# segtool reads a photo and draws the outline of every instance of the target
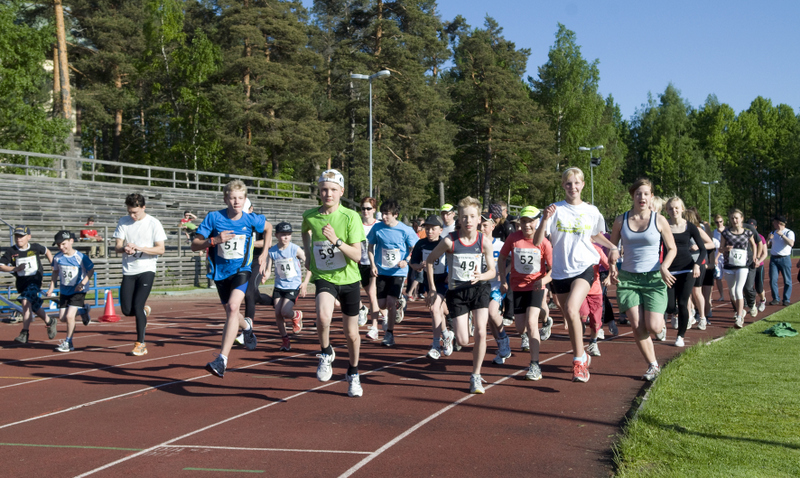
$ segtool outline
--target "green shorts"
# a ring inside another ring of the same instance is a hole
[[[633,273],[621,270],[619,272],[619,283],[617,286],[617,301],[620,312],[625,312],[634,307],[642,305],[645,311],[653,312],[662,314],[666,311],[668,302],[667,287],[663,280],[659,271],[640,273]]]

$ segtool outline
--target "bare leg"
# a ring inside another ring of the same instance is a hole
[[[245,293],[239,289],[235,289],[231,292],[229,300],[225,307],[227,318],[223,331],[223,337],[222,342],[221,355],[228,357],[232,347],[240,328],[245,329],[247,325],[242,314],[239,311],[241,304],[244,299]]]

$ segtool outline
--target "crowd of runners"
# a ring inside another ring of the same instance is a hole
[[[336,356],[330,341],[330,327],[337,307],[341,313],[349,360],[346,376],[349,396],[364,395],[358,369],[362,327],[366,327],[365,338],[391,348],[396,342],[395,330],[402,323],[407,301],[423,299],[430,312],[432,341],[427,357],[436,361],[472,344],[473,363],[469,393],[485,393],[480,371],[487,351],[487,330],[496,342],[495,364],[502,365],[511,355],[511,336],[519,337],[520,350],[531,355],[525,379],[540,380],[539,351],[552,332],[551,308],[560,308],[573,352],[573,382],[587,382],[592,357],[601,355],[597,340],[619,333],[618,324],[628,323],[647,367],[642,379],[653,381],[661,372],[652,339],[666,341],[668,325],[677,330],[674,345],[681,348],[692,325],[703,331],[710,324],[714,283],[724,301],[722,281],[726,280],[736,328],[743,326],[746,313],[754,317],[765,308],[764,263],[769,254],[771,305],[789,305],[791,294],[791,252],[795,239],[783,216],[776,216],[767,239],[757,233],[756,222],[734,208],[726,219],[717,214],[714,227],[701,221],[695,208],[687,208],[678,196],[664,200],[653,195],[653,185],[643,178],[629,188],[633,208],[614,219],[610,234],[600,210],[580,199],[585,182],[581,169],[569,168],[561,175],[565,199],[542,209],[526,205],[514,219],[503,202],[483,209],[479,201],[469,196],[410,226],[402,222],[399,203],[386,199],[378,212],[375,198],[363,198],[359,213],[341,205],[345,179],[337,170],[325,170],[317,180],[321,205],[304,212],[300,232],[302,248],[293,242],[293,225],[283,221],[273,228],[263,215],[254,214],[244,182],[234,179],[223,188],[225,208],[207,213],[199,226],[190,229],[191,250],[206,253],[209,278],[213,280],[226,316],[219,352],[205,369],[222,378],[235,343],[255,351],[258,342],[253,327],[256,302],[261,302],[258,286],[274,276],[272,303],[282,351],[292,350],[290,336],[303,330],[303,314],[293,308],[312,282],[315,290],[316,329],[320,346],[317,379],[330,381]],[[67,229],[55,235],[56,254],[31,241],[30,229],[22,224],[14,229],[15,244],[0,258],[0,270],[15,274],[24,327],[16,341],[27,344],[34,315],[44,320],[50,340],[57,336],[57,321],[66,322],[66,336],[55,349],[58,353],[72,351],[76,317],[80,314],[85,325],[91,321],[84,307],[85,289],[94,268],[90,258],[72,247],[76,237]],[[135,317],[137,337],[131,355],[147,355],[145,336],[149,308],[146,304],[155,278],[158,256],[164,254],[166,235],[160,221],[146,213],[145,197],[135,193],[124,199],[128,214],[120,219],[114,235],[116,253],[123,255],[120,303],[123,315]],[[47,318],[42,297],[53,297],[58,284],[58,318]],[[52,281],[43,295],[43,259],[52,265]],[[613,311],[606,290],[615,283],[618,315]],[[783,296],[779,295],[778,276],[784,277]]]

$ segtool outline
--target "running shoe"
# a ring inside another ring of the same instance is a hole
[[[368,318],[369,309],[364,305],[362,305],[359,310],[358,319],[358,326],[360,327],[366,325]]]
[[[348,397],[361,397],[363,394],[363,389],[360,382],[360,378],[359,374],[355,374],[351,375],[346,375],[346,379],[348,383]]]
[[[379,334],[378,329],[374,327],[370,327],[366,335],[366,337],[373,341],[378,340],[379,336]]]
[[[602,328],[598,330],[597,339],[600,340],[604,340],[605,338],[604,330]]]
[[[765,305],[766,307],[765,301],[762,301],[758,306],[758,312],[763,312],[765,309]]]
[[[661,331],[657,334],[656,335],[657,339],[660,341],[664,341],[666,340],[667,330],[666,324],[665,324]]]
[[[438,344],[431,347],[427,354],[427,357],[433,360],[437,360],[441,357],[441,353],[437,345],[439,345]]]
[[[252,319],[248,318],[243,319],[247,322],[250,327],[249,329],[243,331],[244,336],[244,340],[246,349],[252,351],[256,349],[257,345],[257,339],[254,333]]]
[[[524,352],[530,352],[530,347],[528,335],[524,333],[520,335],[521,337],[521,350]]]
[[[787,306],[791,305],[791,301],[789,300],[784,300],[782,304],[783,306]]]
[[[591,363],[591,356],[587,355],[585,361],[575,360],[573,362],[573,382],[588,382],[590,375],[588,369]]]
[[[524,379],[532,381],[537,381],[542,378],[542,374],[539,363],[538,361],[534,361],[530,363]]]
[[[293,334],[297,334],[301,332],[303,328],[303,315],[302,311],[295,311],[292,320],[292,330]]]
[[[58,319],[54,317],[50,317],[50,322],[47,326],[48,332],[48,337],[49,339],[53,339],[56,337],[57,333],[57,327]]]
[[[704,317],[700,317],[699,321],[698,322],[698,329],[702,331],[702,330],[706,330],[707,326],[707,319]]]
[[[608,324],[609,331],[611,335],[611,336],[615,336],[619,334],[618,325],[617,327],[616,321],[612,319]]]
[[[72,342],[68,340],[64,339],[62,339],[59,344],[54,350],[54,351],[61,352],[67,352],[74,351],[74,347]]]
[[[502,365],[507,359],[511,357],[512,353],[511,355],[510,349],[507,355],[503,355],[500,349],[498,349],[498,350],[494,359],[493,358],[493,363],[498,365]]]
[[[758,309],[756,305],[755,304],[751,307],[750,311],[750,315],[753,317],[757,317],[758,313]]]
[[[678,336],[675,341],[675,346],[678,347],[684,347],[685,345],[685,343],[683,337],[679,336]]]
[[[508,327],[514,324],[514,320],[513,319],[505,318],[505,316],[502,320],[502,323],[504,327]]]
[[[738,328],[742,328],[744,324],[744,314],[740,315],[742,316],[736,316],[734,317],[735,321],[735,327]]]
[[[679,327],[678,319],[677,315],[671,313],[670,318],[672,328],[677,330]]]
[[[14,340],[15,341],[22,344],[27,344],[28,342],[29,335],[29,331],[25,329],[23,329],[20,333]]]
[[[288,335],[282,337],[282,344],[280,348],[278,349],[281,351],[289,351],[291,350],[291,346],[289,337]]]
[[[598,344],[595,342],[590,342],[590,343],[587,348],[587,353],[591,356],[600,356],[601,354],[599,350]]]
[[[235,342],[236,344],[240,345],[244,345],[244,335],[245,334],[241,333],[236,337]]]
[[[549,339],[551,334],[551,331],[553,323],[553,319],[549,316],[545,319],[544,326],[540,330],[540,340],[545,341]]]
[[[629,324],[629,321],[627,320],[627,316],[624,312],[619,314],[618,324],[621,325],[625,325]]]
[[[206,370],[215,375],[223,379],[226,369],[225,360],[219,355],[217,355],[214,361],[210,362],[206,364]]]
[[[485,394],[485,389],[483,386],[484,381],[479,374],[472,374],[470,381],[470,394]]]
[[[696,319],[698,313],[695,313],[695,315],[691,316],[688,323],[687,328],[687,330],[697,323],[697,317]]]
[[[397,306],[396,323],[401,323],[404,318],[405,311],[407,307],[407,300],[405,296],[401,294],[397,301]]]
[[[498,355],[502,355],[505,358],[509,358],[511,355],[510,341],[510,337],[507,336],[503,339],[497,339],[498,349]]]
[[[149,352],[148,351],[144,342],[135,342],[134,348],[133,349],[131,353],[131,355],[136,356],[141,356],[145,355]]]
[[[91,323],[91,319],[89,313],[89,309],[87,308],[83,308],[81,314],[80,314],[82,321],[82,323],[86,326],[87,326]]]
[[[643,376],[643,380],[651,382],[655,380],[660,373],[660,367],[656,365],[651,364]]]
[[[147,305],[145,305],[143,309],[146,316],[148,318],[151,313],[151,307]]]
[[[386,315],[382,315],[381,313],[380,318],[381,322],[382,320],[382,328],[384,332],[386,332],[388,328],[388,316]]]
[[[316,355],[319,359],[319,363],[317,371],[317,377],[320,382],[325,382],[331,379],[332,375],[332,364],[335,358],[335,353],[333,350],[331,354],[327,354],[321,353]]]
[[[384,338],[382,342],[382,345],[388,347],[394,346],[395,344],[394,336],[392,331],[386,331],[384,335]]]
[[[771,306],[776,306],[781,305],[781,302],[778,300],[773,300],[769,302],[770,307]]]
[[[455,335],[454,332],[448,330],[443,333],[443,353],[445,356],[449,356],[453,353],[454,343],[453,345]]]

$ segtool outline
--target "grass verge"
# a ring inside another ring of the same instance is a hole
[[[798,477],[800,473],[800,336],[788,338],[773,337],[761,332],[779,322],[788,322],[800,332],[800,307],[794,305],[740,330],[731,330],[724,340],[708,344],[699,344],[688,349],[668,365],[650,391],[647,400],[637,416],[626,425],[622,439],[615,450],[618,477]]]

